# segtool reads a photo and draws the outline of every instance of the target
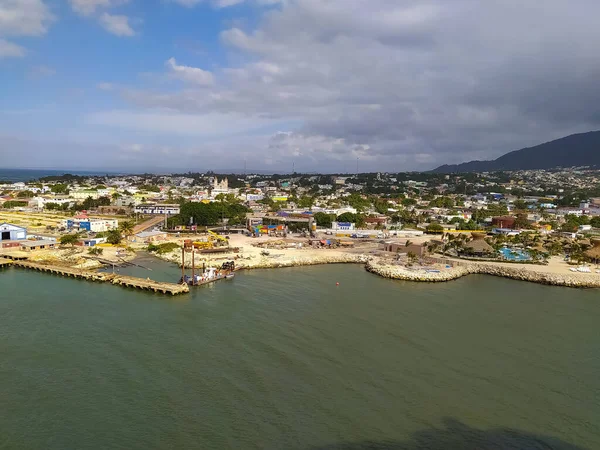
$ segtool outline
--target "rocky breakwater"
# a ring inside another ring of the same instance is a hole
[[[269,257],[269,256],[240,261],[237,265],[241,269],[258,269],[290,267],[305,266],[324,264],[333,264],[356,263],[364,264],[369,260],[368,256],[360,254],[323,254],[321,255],[281,257]]]
[[[508,278],[522,281],[526,281],[549,285],[582,288],[600,288],[600,274],[584,274],[580,273],[566,274],[543,272],[543,270],[531,270],[522,266],[509,267],[498,265],[467,262],[461,262],[460,265],[435,271],[429,271],[422,269],[413,269],[399,265],[391,265],[385,262],[370,259],[365,266],[368,271],[386,278],[411,281],[428,282],[441,282],[453,280],[469,274],[483,274]]]

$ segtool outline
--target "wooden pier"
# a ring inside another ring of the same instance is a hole
[[[7,267],[13,264],[12,260],[8,260],[3,258],[0,258],[0,269],[6,267]]]
[[[102,272],[41,264],[23,261],[15,261],[11,264],[16,267],[39,271],[62,276],[69,277],[98,282],[109,282],[115,285],[144,290],[149,290],[158,293],[177,295],[189,292],[189,286],[182,284],[159,282],[153,280]]]

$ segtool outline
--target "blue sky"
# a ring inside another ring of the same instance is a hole
[[[296,170],[317,171],[345,171],[359,163],[362,170],[419,170],[465,160],[493,158],[512,150],[599,127],[597,76],[600,71],[596,47],[600,34],[595,22],[600,6],[595,0],[548,1],[399,0],[0,0],[0,166],[11,167],[130,170],[241,170],[245,161],[249,168],[277,171]]]

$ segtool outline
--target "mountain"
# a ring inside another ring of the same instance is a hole
[[[536,146],[510,152],[494,160],[488,161],[474,161],[453,165],[443,165],[433,170],[434,173],[452,173],[506,171],[519,170],[551,169],[559,167],[588,166],[600,166],[600,130],[585,133],[575,134]]]

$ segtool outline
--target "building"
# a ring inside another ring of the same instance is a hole
[[[0,224],[0,242],[7,241],[23,240],[27,239],[27,232],[25,228],[14,225],[8,223]]]
[[[134,212],[139,214],[156,215],[176,215],[180,213],[180,206],[176,204],[162,204],[148,203],[144,203],[134,207]]]
[[[164,241],[168,239],[168,233],[160,231],[149,231],[145,232],[141,232],[135,235],[133,239],[134,242],[138,242],[151,243],[155,242]]]
[[[118,228],[118,219],[98,219],[88,218],[83,215],[80,216],[76,216],[75,218],[66,220],[63,222],[63,226],[70,230],[74,228],[78,228],[79,230],[83,230],[95,233],[104,232]]]
[[[214,196],[221,193],[225,194],[229,193],[228,180],[229,179],[225,178],[221,181],[220,181],[215,177],[213,181],[212,194]]]
[[[501,216],[497,217],[493,217],[492,220],[492,226],[497,228],[504,229],[513,229],[515,226],[516,217],[510,216]]]
[[[350,231],[355,230],[355,223],[345,222],[332,222],[332,230],[335,231]]]
[[[46,240],[35,240],[33,241],[23,241],[20,246],[22,251],[30,252],[33,251],[49,249],[54,249],[56,245],[56,241]]]

